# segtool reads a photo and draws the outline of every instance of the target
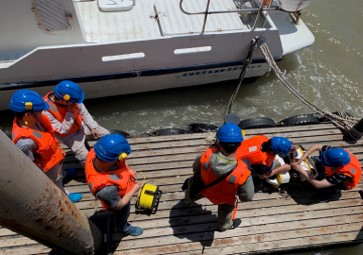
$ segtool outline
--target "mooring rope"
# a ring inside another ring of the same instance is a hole
[[[261,39],[258,37],[257,37],[251,41],[251,45],[250,46],[249,51],[245,60],[244,65],[239,77],[237,85],[234,91],[231,96],[228,104],[227,107],[225,115],[226,116],[230,113],[233,101],[235,100],[236,95],[237,95],[247,70],[247,68],[252,61],[252,57],[258,45],[258,43]]]
[[[260,40],[257,42],[270,68],[274,70],[275,73],[279,79],[292,94],[294,95],[306,105],[324,117],[331,120],[333,124],[337,126],[340,130],[348,131],[357,123],[358,119],[351,116],[343,112],[339,111],[335,113],[328,112],[321,109],[315,105],[299,93],[289,82],[285,77],[285,73],[280,70],[275,61],[266,43]]]

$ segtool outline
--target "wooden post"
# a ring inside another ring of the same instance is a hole
[[[102,239],[102,235],[99,229],[92,223],[87,218],[48,177],[29,160],[0,129],[0,196],[1,200],[0,207],[0,225],[30,238],[51,248],[65,252],[68,254],[95,254],[101,243]]]

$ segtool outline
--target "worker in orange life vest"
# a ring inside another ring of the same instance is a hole
[[[280,173],[288,171],[291,169],[290,165],[284,162],[283,158],[287,156],[289,152],[293,149],[292,144],[287,138],[275,136],[270,139],[263,135],[258,135],[245,140],[241,144],[236,153],[237,158],[241,159],[248,165],[252,168],[253,175],[257,175],[261,179],[265,179]]]
[[[16,146],[44,172],[63,192],[67,193],[64,188],[62,183],[63,175],[62,167],[64,158],[64,154],[58,142],[54,136],[53,131],[48,118],[44,116],[43,111],[49,107],[39,94],[31,90],[23,89],[15,92],[12,96],[9,103],[9,108],[14,112],[15,116],[13,123],[12,135],[12,139]],[[77,202],[82,199],[82,195],[77,193],[69,193],[68,198],[73,202]]]
[[[137,226],[133,226],[127,222],[130,211],[130,198],[140,189],[140,185],[135,181],[135,174],[127,164],[126,165],[125,159],[132,151],[130,146],[126,139],[121,134],[110,134],[101,138],[90,151],[85,164],[86,179],[89,187],[93,195],[101,201],[102,205],[105,209],[114,213],[116,222],[116,228],[123,233],[135,236],[141,235],[143,233],[143,229]]]
[[[329,145],[315,144],[309,148],[298,162],[292,164],[292,167],[305,177],[314,187],[318,189],[319,200],[329,200],[331,195],[333,195],[342,190],[349,190],[355,188],[359,183],[362,174],[361,165],[356,156],[341,148],[328,146]],[[320,175],[315,179],[308,175],[301,167],[299,163],[315,152],[315,151],[319,151],[319,157],[312,157],[315,163],[315,166]]]
[[[244,202],[252,200],[254,193],[254,187],[250,172],[245,163],[240,160],[236,160],[235,150],[240,146],[243,139],[241,129],[236,125],[232,123],[226,123],[218,129],[216,136],[216,143],[209,148],[199,157],[195,161],[193,167],[193,172],[200,172],[202,182],[206,185],[211,183],[221,176],[226,176],[219,182],[201,191],[200,195],[197,199],[201,197],[206,197],[214,204],[218,205],[218,227],[221,232],[236,227],[234,223],[238,201],[235,195],[238,195],[239,199]],[[185,201],[187,205],[190,201],[191,185],[188,185]]]
[[[94,139],[96,139],[109,133],[110,132],[98,124],[89,113],[83,102],[84,98],[84,93],[78,85],[71,81],[65,80],[57,84],[52,92],[50,92],[44,96],[44,100],[49,104],[49,108],[45,113],[49,119],[53,128],[56,132],[57,137],[75,153],[75,156],[83,165],[87,156],[88,150],[85,145],[86,137],[92,135]]]

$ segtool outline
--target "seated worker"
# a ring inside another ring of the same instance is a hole
[[[361,165],[356,156],[341,148],[328,146],[328,145],[317,144],[310,147],[304,154],[300,160],[295,163],[291,164],[293,168],[306,178],[314,187],[318,189],[319,200],[329,199],[329,196],[333,195],[342,190],[349,190],[355,188],[359,183],[362,174]],[[319,176],[315,179],[308,175],[306,171],[303,170],[299,163],[304,160],[315,151],[319,151],[319,157],[313,157],[317,171],[319,172]]]
[[[9,103],[9,109],[14,112],[15,117],[13,122],[12,135],[12,139],[18,148],[42,170],[63,192],[67,194],[62,184],[63,176],[62,165],[63,167],[64,154],[57,140],[54,135],[53,131],[48,119],[43,114],[43,110],[48,109],[48,105],[39,94],[31,90],[23,89],[15,92],[12,96]],[[82,199],[82,195],[77,193],[69,193],[68,198],[73,202],[77,202]]]
[[[238,201],[236,194],[242,202],[251,201],[254,194],[254,186],[250,171],[244,163],[240,160],[236,160],[235,152],[240,145],[243,139],[241,129],[236,125],[232,123],[226,123],[218,129],[216,136],[216,143],[209,148],[199,157],[195,161],[193,167],[193,171],[200,174],[201,181],[206,185],[210,184],[220,177],[220,181],[209,187],[207,187],[200,192],[198,197],[191,201],[190,196],[193,186],[189,184],[185,193],[185,200],[186,204],[190,204],[194,200],[204,197],[208,198],[212,203],[218,205],[218,227],[221,232],[235,227],[233,224],[236,214]]]
[[[135,180],[135,174],[127,164],[126,165],[125,159],[132,151],[130,146],[126,139],[121,134],[110,134],[101,138],[89,152],[85,165],[85,170],[87,183],[93,195],[101,201],[103,208],[114,213],[115,219],[116,229],[121,232],[133,236],[141,235],[144,232],[142,228],[130,225],[127,221],[130,213],[130,198],[140,189],[140,185]]]
[[[88,151],[85,144],[86,136],[92,135],[94,139],[96,139],[109,133],[109,131],[99,125],[98,124],[89,113],[83,102],[84,98],[84,93],[78,85],[71,81],[65,80],[57,84],[52,92],[50,92],[44,96],[44,100],[49,104],[49,108],[45,113],[49,119],[54,130],[55,130],[57,137],[75,153],[75,157],[84,165]]]
[[[292,149],[292,144],[287,138],[275,136],[270,139],[263,135],[258,135],[245,140],[241,144],[236,153],[237,158],[241,159],[248,165],[252,168],[252,174],[257,176],[261,179],[265,179],[280,173],[288,171],[291,169],[290,165],[284,162],[283,158],[287,156]]]

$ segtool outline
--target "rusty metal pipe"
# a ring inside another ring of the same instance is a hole
[[[4,133],[0,129],[0,196],[1,200],[0,205],[0,225],[34,240],[51,248],[65,252],[68,254],[95,254],[100,246],[102,239],[101,231],[92,223],[79,210],[55,184],[24,155]]]

